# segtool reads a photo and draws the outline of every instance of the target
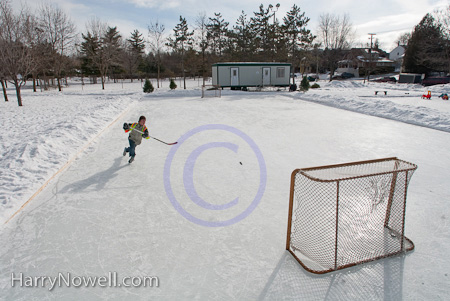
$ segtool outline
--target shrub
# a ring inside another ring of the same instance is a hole
[[[154,91],[154,87],[153,86],[149,79],[146,79],[143,87],[143,92],[148,93],[150,93]]]
[[[171,90],[178,88],[177,87],[177,86],[174,80],[172,79],[170,79],[170,85],[169,86]]]
[[[304,91],[305,92],[309,90],[310,86],[309,82],[306,76],[304,76],[300,84],[300,91]]]
[[[312,89],[320,88],[320,85],[316,83],[312,85],[311,88]]]

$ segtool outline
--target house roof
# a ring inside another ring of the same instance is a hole
[[[357,59],[363,62],[380,62],[391,63],[395,62],[392,60],[386,59],[388,58],[380,57],[376,59],[372,60],[371,60],[363,56],[358,56]]]

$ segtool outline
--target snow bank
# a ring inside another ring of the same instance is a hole
[[[305,93],[300,93],[295,96],[300,99],[351,111],[394,120],[447,132],[450,132],[450,102],[437,97],[443,93],[450,93],[450,85],[443,85],[428,87],[423,87],[419,85],[405,84],[377,83],[363,83],[363,81],[344,81],[320,82],[321,89],[311,89]],[[432,94],[432,99],[428,100],[420,98],[429,90]],[[387,96],[383,93],[387,90]],[[379,91],[376,96],[375,91]]]
[[[81,87],[70,87],[61,92],[54,91],[33,93],[30,89],[23,89],[23,107],[19,107],[11,87],[9,93],[9,102],[0,101],[0,127],[4,130],[0,131],[0,151],[1,155],[0,164],[0,223],[4,223],[23,203],[93,137],[113,121],[142,95],[140,84],[136,84],[130,90],[102,91],[97,84],[95,90],[81,91]]]

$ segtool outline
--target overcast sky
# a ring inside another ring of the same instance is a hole
[[[353,25],[357,32],[356,40],[363,44],[369,42],[369,33],[375,33],[380,42],[381,47],[386,51],[390,51],[396,46],[394,42],[402,33],[410,32],[413,28],[423,17],[427,13],[449,5],[450,0],[304,0],[300,1],[284,0],[270,2],[257,0],[228,0],[224,1],[210,0],[48,0],[44,2],[54,2],[67,13],[80,31],[85,32],[86,22],[94,16],[111,26],[117,26],[122,36],[127,37],[135,28],[146,35],[149,23],[158,21],[165,26],[167,34],[172,33],[173,29],[178,22],[180,15],[186,18],[190,29],[194,28],[196,18],[200,13],[204,13],[209,17],[213,17],[215,13],[221,13],[224,18],[232,27],[243,10],[250,18],[259,8],[260,3],[266,7],[280,3],[280,7],[276,14],[277,19],[281,20],[295,3],[310,20],[307,27],[315,34],[320,14],[329,13],[340,15],[348,14]],[[18,9],[23,2],[32,9],[36,9],[42,1],[38,0],[12,0],[13,6]]]

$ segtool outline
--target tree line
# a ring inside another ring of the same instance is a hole
[[[209,16],[200,12],[193,24],[189,24],[183,16],[179,16],[179,22],[170,32],[158,21],[149,23],[146,34],[134,29],[129,38],[124,38],[117,28],[93,17],[87,24],[84,31],[79,33],[67,14],[54,4],[42,4],[35,14],[25,7],[17,13],[13,11],[10,0],[0,0],[0,75],[5,101],[9,101],[6,92],[7,81],[14,85],[19,106],[22,106],[21,87],[28,81],[32,81],[34,90],[56,86],[61,92],[68,76],[78,76],[95,84],[100,77],[103,90],[107,79],[117,80],[127,78],[133,81],[155,76],[158,89],[162,78],[182,77],[185,85],[185,77],[203,77],[203,82],[210,75],[212,63],[228,61],[290,62],[295,71],[304,70],[308,65],[319,72],[330,70],[332,75],[337,66],[337,62],[343,59],[346,51],[352,47],[355,29],[347,15],[321,14],[315,36],[308,27],[309,19],[295,3],[284,16],[277,15],[280,4],[266,6],[262,5],[249,17],[243,10],[233,25],[225,20],[220,12]],[[447,21],[450,11],[441,11],[437,19],[428,14],[411,34],[400,38],[406,41],[408,45],[405,61],[406,70],[414,71],[422,65],[427,72],[444,67],[440,55],[450,56],[449,38]],[[446,59],[447,71],[450,66],[450,61]]]
[[[296,4],[280,19],[276,14],[281,4],[264,6],[260,5],[258,10],[248,17],[243,10],[234,25],[226,22],[220,12],[208,17],[204,13],[198,15],[193,25],[187,23],[185,17],[179,16],[179,22],[171,32],[166,31],[165,26],[157,21],[149,23],[147,34],[135,30],[125,40],[117,28],[95,18],[90,20],[86,26],[86,30],[79,35],[72,21],[59,7],[53,4],[43,4],[34,15],[28,8],[23,8],[17,14],[13,11],[10,0],[0,0],[0,79],[2,84],[5,100],[8,100],[5,88],[8,80],[15,86],[19,106],[23,105],[19,89],[28,81],[32,81],[34,92],[39,84],[42,90],[55,85],[61,91],[68,76],[77,76],[95,83],[99,77],[104,90],[107,77],[114,80],[122,78],[141,79],[151,76],[156,77],[159,88],[161,78],[181,76],[200,76],[204,79],[210,75],[210,65],[215,62],[228,61],[275,61],[290,62],[297,68],[306,63],[304,57],[310,57],[312,49],[318,49],[319,44],[313,42],[317,39],[307,27],[310,20]],[[147,45],[150,51],[146,52]]]

